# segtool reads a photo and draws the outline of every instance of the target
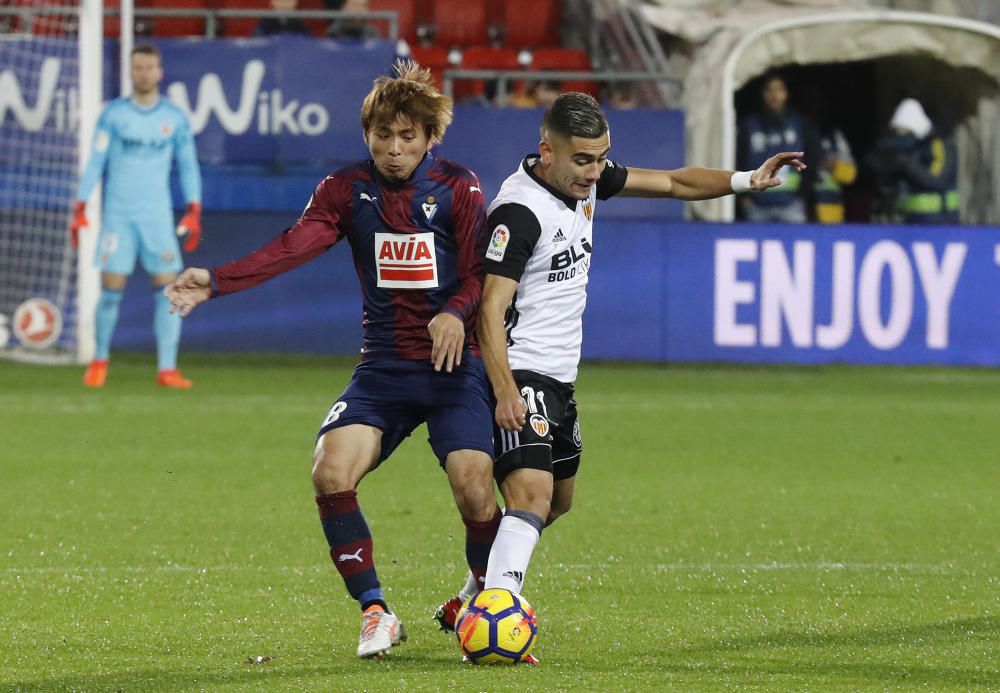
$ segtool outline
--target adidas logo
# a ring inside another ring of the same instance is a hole
[[[502,574],[503,577],[512,579],[516,581],[519,585],[523,583],[523,573],[519,571],[507,571]]]
[[[561,229],[558,229],[555,235],[553,236],[552,241],[554,243],[566,242],[566,238]]]

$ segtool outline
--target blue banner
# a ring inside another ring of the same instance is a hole
[[[1000,228],[872,226],[794,226],[726,225],[623,221],[600,218],[597,224],[586,317],[583,357],[593,359],[699,362],[1000,365],[1000,302],[994,288],[1000,278]],[[338,246],[316,260],[259,288],[207,303],[184,322],[183,349],[203,351],[290,351],[356,354],[360,345],[361,308],[356,276],[348,248]],[[206,218],[206,241],[187,263],[206,267],[248,253],[295,220],[294,216],[212,215]],[[145,288],[129,286],[114,348],[152,349],[152,301]],[[598,208],[599,217],[613,201]]]
[[[1000,304],[993,289],[1000,277],[1000,229],[962,227],[678,224],[606,223],[599,228],[592,273],[584,353],[591,358],[772,363],[822,363],[1000,365]],[[618,340],[620,334],[631,334],[631,340]]]
[[[212,163],[281,163],[345,161],[361,158],[367,153],[361,136],[360,105],[376,77],[388,73],[395,56],[395,43],[384,39],[359,42],[324,41],[295,35],[237,40],[159,40],[165,72],[164,91],[170,99],[190,115],[200,161]]]

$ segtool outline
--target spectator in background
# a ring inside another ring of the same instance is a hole
[[[818,164],[809,168],[805,174],[806,188],[809,192],[809,219],[828,224],[843,223],[846,218],[843,188],[855,182],[857,170],[848,141],[835,123],[833,113],[823,89],[818,84],[805,89],[800,102],[809,124],[805,149],[807,156]]]
[[[784,78],[772,73],[764,79],[761,91],[762,107],[759,112],[749,114],[741,121],[738,136],[738,168],[755,170],[757,161],[769,158],[783,151],[804,149],[805,140],[805,127],[802,117],[788,108],[788,90]],[[763,194],[753,196],[746,194],[739,196],[739,206],[744,219],[753,222],[779,222],[800,223],[806,221],[801,174],[790,166],[786,166],[778,172],[778,177],[783,181],[781,185],[769,189]]]
[[[0,15],[0,34],[13,33],[17,28],[15,15]],[[9,7],[13,4],[13,0],[0,0],[0,8],[5,8]]]
[[[509,97],[507,105],[516,108],[541,108],[546,109],[550,107],[562,92],[562,84],[554,79],[529,83],[524,91],[514,93]]]
[[[551,107],[562,92],[562,86],[561,82],[554,80],[546,80],[537,84],[534,90],[534,97],[537,107],[547,109]]]
[[[612,108],[620,110],[630,110],[635,109],[638,105],[636,95],[635,84],[628,82],[613,84],[606,98],[606,105]]]
[[[374,38],[379,36],[378,32],[374,25],[363,19],[335,19],[331,21],[325,32],[325,36],[332,38],[361,39]],[[327,0],[327,8],[350,12],[370,12],[369,0]]]
[[[280,34],[292,34],[309,35],[310,31],[301,19],[294,16],[268,16],[260,19],[255,31],[256,36],[268,36]],[[279,11],[292,12],[298,9],[298,0],[271,0],[271,9]]]
[[[818,165],[810,187],[813,217],[820,223],[829,224],[843,223],[845,219],[845,208],[843,196],[843,187],[853,183],[857,175],[857,169],[848,143],[842,132],[834,126],[823,126],[817,132],[815,149]]]
[[[959,199],[957,187],[957,150],[953,137],[935,128],[919,101],[908,97],[899,103],[890,121],[890,132],[878,141],[867,162],[882,180],[882,210],[891,210],[906,223],[921,224],[959,224]]]

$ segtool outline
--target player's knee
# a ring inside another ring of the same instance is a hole
[[[501,488],[507,508],[530,512],[542,518],[548,517],[553,494],[553,480],[551,472],[525,468],[516,470],[508,475],[504,480]]]
[[[456,504],[463,519],[475,522],[484,522],[492,519],[496,512],[497,505],[493,488],[492,477],[487,466],[486,473],[480,473],[472,470],[452,478],[454,492]]]
[[[519,510],[529,512],[542,518],[548,517],[551,511],[551,495],[542,488],[523,485],[509,485],[504,494],[505,506],[510,510]]]
[[[448,475],[458,509],[463,518],[468,521],[482,522],[490,520],[495,513],[496,503],[493,488],[492,466],[490,457],[484,453],[466,450],[450,453],[445,462],[445,470]]]
[[[317,446],[313,454],[312,481],[317,493],[334,493],[351,490],[356,486],[337,464],[333,456],[321,446]]]

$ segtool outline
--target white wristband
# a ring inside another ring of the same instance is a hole
[[[731,186],[734,193],[743,193],[751,191],[751,177],[753,173],[752,171],[735,171],[731,178]]]

